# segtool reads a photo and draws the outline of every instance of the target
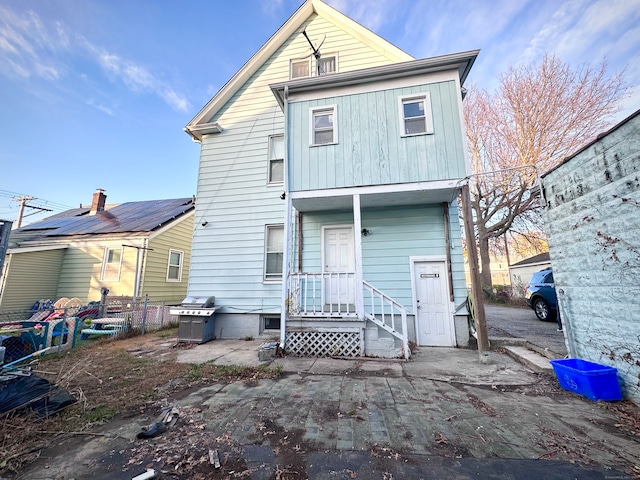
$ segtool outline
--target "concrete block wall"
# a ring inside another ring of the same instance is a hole
[[[592,144],[543,177],[545,197],[548,203],[545,213],[545,221],[551,260],[568,350],[572,357],[581,358],[617,368],[624,395],[635,403],[640,405],[640,110]]]

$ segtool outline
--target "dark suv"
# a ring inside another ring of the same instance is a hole
[[[528,304],[534,311],[539,320],[546,321],[552,321],[556,319],[558,307],[556,292],[554,286],[554,282],[552,269],[548,268],[540,271],[533,274],[531,279],[525,288],[525,298]]]

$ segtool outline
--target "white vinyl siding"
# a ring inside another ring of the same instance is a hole
[[[105,248],[101,280],[104,281],[118,281],[120,276],[120,272],[122,260],[122,248]]]
[[[401,135],[404,136],[427,134],[433,133],[433,122],[431,108],[430,93],[401,97],[399,99],[401,126]]]
[[[281,281],[282,277],[284,240],[284,225],[269,225],[266,227],[265,242],[265,270],[264,277],[265,281]]]
[[[310,111],[310,146],[328,145],[337,143],[337,118],[335,106],[327,106],[320,108],[312,108]]]
[[[182,268],[184,252],[171,249],[169,250],[169,254],[167,272],[167,281],[179,282],[182,281]]]
[[[281,282],[264,282],[264,225],[283,223],[283,201],[279,198],[282,192],[267,185],[265,162],[265,137],[284,133],[283,113],[269,87],[270,84],[287,80],[290,74],[290,59],[302,58],[309,53],[309,45],[302,35],[295,33],[254,73],[223,107],[208,121],[219,122],[223,129],[223,133],[204,136],[201,147],[197,192],[196,221],[193,238],[193,249],[189,274],[189,295],[204,296],[215,295],[217,304],[268,313],[280,312]],[[356,37],[317,15],[312,15],[306,23],[307,32],[321,32],[327,36],[322,49],[328,52],[340,52],[339,71],[344,72],[379,65],[386,65],[398,60],[386,56],[386,52],[372,48]],[[308,118],[304,124],[305,134],[308,138]],[[205,228],[200,225],[205,218],[210,222]]]

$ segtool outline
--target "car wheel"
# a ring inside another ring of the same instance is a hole
[[[544,321],[551,321],[555,319],[555,315],[550,311],[548,303],[542,298],[536,298],[533,303],[533,308],[535,313],[539,320]]]

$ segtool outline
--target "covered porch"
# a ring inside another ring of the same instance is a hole
[[[456,196],[456,184],[452,181],[405,184],[395,186],[367,187],[309,192],[291,192],[287,194],[287,213],[284,228],[284,260],[281,329],[281,342],[290,353],[301,355],[381,356],[410,358],[409,341],[415,341],[414,304],[409,254],[411,247],[395,245],[427,242],[420,233],[402,231],[402,219],[398,219],[399,228],[395,229],[393,216],[404,209],[415,212],[426,206],[438,212]],[[379,209],[391,212],[383,228],[372,220]],[[390,271],[384,264],[402,264],[401,272]],[[405,237],[397,241],[392,238],[394,234]]]

